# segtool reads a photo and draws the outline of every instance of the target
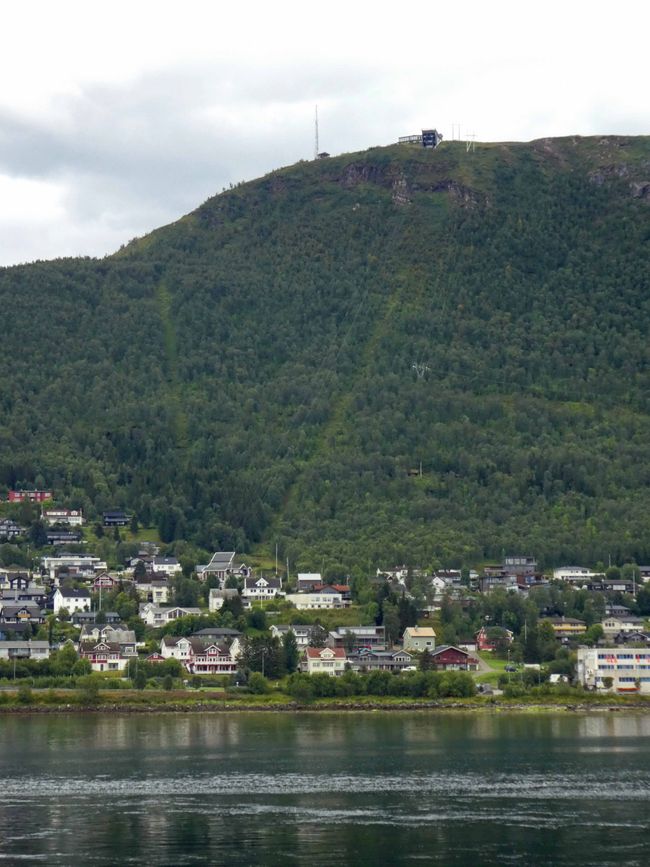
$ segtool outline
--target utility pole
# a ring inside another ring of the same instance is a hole
[[[318,159],[319,147],[319,137],[318,114],[318,107],[316,104],[315,109],[315,142],[314,159]]]
[[[275,574],[277,578],[278,570],[278,544],[276,541],[275,548]]]

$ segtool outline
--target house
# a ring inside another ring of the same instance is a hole
[[[177,606],[166,608],[161,607],[154,603],[148,602],[140,605],[139,616],[148,626],[157,627],[163,626],[173,620],[186,616],[200,616],[202,613],[201,609],[196,607],[183,607]]]
[[[99,612],[97,611],[78,611],[73,613],[71,619],[74,624],[78,626],[81,626],[95,623]],[[118,612],[113,612],[103,611],[103,618],[107,624],[114,624],[122,622]]]
[[[107,572],[100,572],[94,576],[93,583],[93,589],[97,591],[101,589],[103,591],[109,591],[115,589],[119,584],[119,580]]]
[[[579,647],[577,653],[577,664],[576,669],[578,682],[587,689],[604,690],[622,693],[633,692],[650,693],[650,649],[643,648],[597,647],[591,648]]]
[[[601,624],[606,637],[611,637],[620,633],[629,633],[643,631],[645,627],[645,618],[636,616],[629,614],[624,615],[618,615],[605,617]]]
[[[46,531],[47,544],[52,546],[59,545],[78,544],[82,541],[82,536],[81,532],[72,530],[58,529],[57,528]]]
[[[442,586],[460,586],[462,582],[461,577],[461,570],[446,569],[442,569],[434,572],[432,577],[433,579],[434,586],[438,587],[440,582],[442,582]]]
[[[54,593],[53,600],[53,609],[55,614],[59,614],[60,611],[64,609],[70,614],[77,611],[89,611],[91,607],[91,597],[88,589],[84,588],[73,588],[57,587]]]
[[[46,606],[48,598],[48,592],[44,586],[36,584],[28,583],[26,585],[21,582],[20,586],[16,584],[9,589],[0,590],[0,598],[7,604],[11,603],[16,604],[26,602],[33,602],[41,608]]]
[[[622,632],[607,639],[610,641],[612,640],[617,646],[624,645],[641,645],[646,646],[650,644],[650,632],[642,631],[631,631],[627,632]]]
[[[81,659],[86,659],[90,662],[92,670],[97,672],[112,671],[116,672],[122,671],[127,667],[129,659],[137,658],[137,653],[124,654],[121,649],[119,643],[101,639],[97,641],[79,642],[79,655]]]
[[[21,602],[7,602],[3,600],[0,604],[0,623],[7,624],[29,624],[36,625],[46,622],[42,609],[36,602],[29,601]]]
[[[87,624],[82,627],[79,639],[80,643],[96,642],[103,641],[113,644],[119,645],[121,653],[126,656],[134,656],[137,652],[137,639],[134,631],[129,629],[123,624],[118,625],[106,624],[102,625],[94,624]]]
[[[111,510],[103,512],[102,523],[104,527],[120,527],[127,526],[130,524],[132,517],[122,510]]]
[[[205,641],[207,640],[224,642],[222,641],[232,641],[241,638],[242,634],[239,630],[223,627],[208,627],[197,631],[193,635]]]
[[[170,576],[178,575],[182,573],[182,568],[178,560],[174,557],[168,557],[154,556],[151,561],[151,571],[161,575]]]
[[[332,647],[345,648],[351,650],[358,650],[362,648],[377,650],[382,650],[386,649],[385,629],[383,625],[379,626],[371,625],[373,626],[341,626],[328,634],[327,644]]]
[[[326,609],[341,608],[345,607],[342,594],[331,586],[322,586],[319,591],[295,593],[286,595],[286,601],[291,602],[298,610],[317,609]]]
[[[188,672],[195,674],[234,674],[237,670],[237,663],[236,658],[231,652],[232,644],[230,647],[224,642],[207,641],[195,636],[185,637],[164,636],[161,642],[161,656],[166,659],[171,658],[177,659],[184,665]]]
[[[277,625],[273,624],[270,628],[271,635],[281,641],[283,640],[285,635],[291,630],[295,636],[298,648],[302,650],[308,646],[311,640],[312,632],[312,625]]]
[[[510,630],[500,627],[483,627],[475,635],[477,651],[486,651],[493,652],[502,640],[510,644],[514,640],[514,633]]]
[[[395,672],[400,672],[407,668],[414,667],[414,658],[407,650],[381,651],[363,650],[356,653],[346,655],[348,666],[354,671],[369,672],[377,670]]]
[[[20,659],[41,660],[48,659],[50,655],[51,649],[48,641],[29,640],[25,641],[0,640],[0,659]]]
[[[436,633],[432,627],[424,627],[412,626],[405,628],[403,636],[403,642],[404,650],[420,652],[427,650],[431,651],[435,646]]]
[[[107,563],[94,555],[61,553],[53,556],[45,556],[41,558],[41,569],[43,573],[48,575],[49,579],[58,585],[61,570],[68,570],[69,574],[74,573],[78,577],[93,577],[96,572],[107,571]]]
[[[627,606],[615,604],[606,604],[605,609],[605,617],[615,617],[628,615],[631,613],[629,608]]]
[[[159,577],[152,574],[135,580],[135,586],[140,599],[160,605],[166,604],[169,600],[170,591],[167,577],[163,575]]]
[[[315,586],[319,586],[323,584],[321,573],[298,573],[297,578],[297,588],[298,592],[310,592]]]
[[[502,574],[499,567],[499,573],[488,573],[488,567],[486,567],[485,572],[478,580],[478,586],[481,593],[488,594],[499,587],[508,590],[517,590],[518,586],[517,575]]]
[[[84,522],[82,510],[71,510],[58,508],[54,509],[43,510],[42,515],[43,521],[51,526],[58,524],[73,526],[82,526]]]
[[[27,501],[34,503],[41,503],[53,499],[53,493],[49,490],[10,490],[8,493],[8,502],[13,503],[21,503]]]
[[[331,647],[317,648],[309,646],[304,650],[304,656],[301,662],[300,667],[302,671],[308,674],[324,673],[333,676],[340,676],[346,671],[346,651],[341,647]]]
[[[222,588],[229,577],[244,578],[250,577],[252,571],[245,565],[236,565],[235,562],[236,551],[223,552],[219,551],[214,553],[210,561],[207,565],[199,565],[196,569],[197,577],[204,582],[209,577],[214,577],[218,579]]]
[[[442,645],[430,652],[431,660],[431,667],[436,670],[454,670],[469,671],[478,670],[479,666],[479,660],[473,657],[466,651],[454,646]]]
[[[282,582],[280,578],[267,578],[262,576],[256,579],[254,578],[245,578],[244,583],[244,587],[242,593],[242,597],[250,601],[263,601],[271,599],[278,595],[281,591]]]
[[[239,591],[234,588],[226,588],[222,589],[216,588],[212,588],[209,590],[208,601],[208,607],[210,612],[214,612],[221,609],[225,601],[237,598],[239,595]]]
[[[578,566],[563,566],[553,570],[553,579],[570,583],[587,584],[598,574],[586,567]]]
[[[504,558],[502,569],[505,574],[520,576],[525,576],[534,575],[537,570],[537,561],[533,557],[517,555],[518,556],[508,556]]]
[[[0,592],[11,589],[12,590],[18,588],[27,587],[31,581],[31,577],[30,573],[12,570],[0,569]]]
[[[587,587],[590,592],[599,593],[612,593],[617,592],[625,594],[634,595],[638,589],[637,582],[623,578],[610,578],[598,575],[594,579]]]
[[[12,519],[2,519],[0,522],[0,540],[4,540],[8,541],[12,540],[26,532],[25,529],[20,526]]]
[[[568,639],[579,636],[585,633],[587,628],[584,622],[574,618],[560,617],[550,617],[544,618],[541,622],[550,623],[557,638],[562,639]]]

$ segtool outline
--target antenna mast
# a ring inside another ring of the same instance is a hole
[[[316,104],[315,109],[315,142],[314,159],[318,159],[319,145],[319,138],[318,115],[318,107]]]

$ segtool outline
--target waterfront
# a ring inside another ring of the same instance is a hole
[[[636,713],[584,714],[387,714],[338,714],[85,715],[9,716],[0,718],[0,750],[3,783],[0,795],[0,860],[67,865],[82,858],[84,864],[399,864],[645,864],[650,794],[650,717]]]

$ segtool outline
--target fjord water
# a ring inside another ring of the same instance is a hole
[[[447,865],[526,864],[570,865],[605,864],[646,865],[649,859],[650,753],[650,717],[639,714],[489,714],[423,713],[359,713],[0,716],[0,862],[99,865],[274,864],[349,865],[434,863]]]

